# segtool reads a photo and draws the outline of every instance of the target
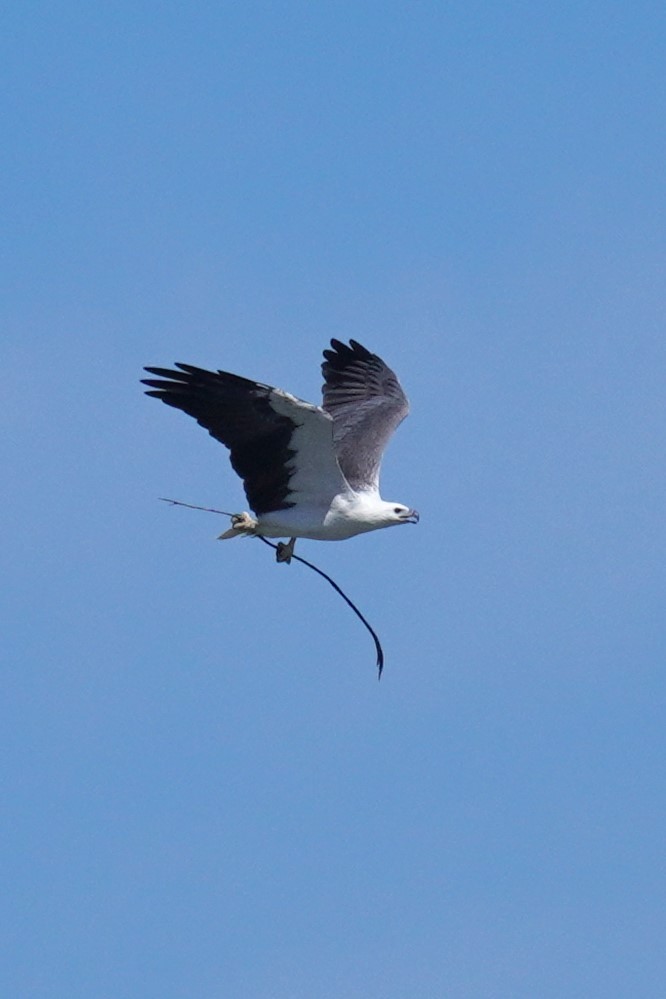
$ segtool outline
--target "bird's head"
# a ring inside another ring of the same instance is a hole
[[[385,502],[383,514],[385,519],[386,526],[391,526],[399,524],[407,524],[405,523],[415,524],[419,522],[419,513],[414,509],[402,504],[390,502]]]

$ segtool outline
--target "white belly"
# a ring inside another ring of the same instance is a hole
[[[334,501],[327,511],[321,507],[307,507],[299,505],[285,510],[269,512],[258,517],[258,534],[273,538],[291,537],[335,541],[344,540],[386,525],[365,517],[360,504],[351,503],[347,499],[343,502]]]

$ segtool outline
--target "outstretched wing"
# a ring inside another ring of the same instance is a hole
[[[395,374],[381,359],[352,339],[349,346],[333,338],[331,342],[332,350],[325,350],[322,371],[325,381],[323,388],[323,409],[333,417],[333,440],[338,462],[348,482],[355,490],[377,490],[382,456],[390,437],[409,411],[409,404]]]
[[[142,380],[150,387],[147,394],[189,414],[215,438],[229,448],[232,467],[242,479],[249,505],[257,515],[292,507],[300,503],[327,506],[336,494],[349,488],[343,477],[335,457],[332,435],[333,420],[321,408],[302,401],[278,389],[221,371],[213,372],[189,365],[177,363],[178,371],[148,366],[145,370],[159,378]]]

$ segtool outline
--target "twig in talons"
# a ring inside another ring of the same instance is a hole
[[[305,559],[293,553],[293,546],[291,546],[291,554],[284,561],[289,562],[292,558],[308,567],[325,579],[344,600],[361,621],[373,638],[377,655],[378,680],[380,680],[384,664],[384,653],[378,637],[375,631],[360,611],[334,580],[319,568]],[[232,517],[238,516],[216,509],[195,505],[172,499],[159,498],[163,501],[173,505]],[[261,541],[274,549],[278,552],[278,562],[281,549],[289,549],[289,545],[279,542],[276,545],[261,535],[256,535]]]
[[[355,605],[332,578],[316,566],[300,556],[292,554],[293,559],[300,562],[308,567],[324,578],[336,591],[345,601],[358,617],[372,636],[376,648],[377,656],[378,680],[380,680],[384,664],[384,654],[377,634],[363,615]],[[256,535],[260,540],[276,550],[277,546],[261,535]]]

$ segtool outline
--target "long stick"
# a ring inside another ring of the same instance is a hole
[[[303,564],[324,578],[344,600],[361,621],[372,637],[375,645],[377,656],[378,680],[380,680],[384,664],[384,653],[377,634],[364,616],[356,606],[333,579],[315,565],[300,556],[294,554],[290,557]],[[175,506],[181,506],[186,508],[219,514],[232,517],[232,514],[216,509],[191,504],[176,500],[159,497],[160,500]],[[272,548],[277,550],[277,545],[260,535],[255,535],[260,540]]]
[[[291,558],[302,563],[317,573],[327,581],[345,601],[358,617],[372,636],[375,646],[377,654],[378,680],[381,679],[381,675],[384,663],[384,654],[378,636],[367,620],[360,611],[334,580],[319,568],[305,559],[295,554],[291,554]],[[256,535],[260,540],[274,549],[277,549],[277,546],[261,535]]]
[[[219,514],[226,516],[233,517],[233,514],[215,508],[211,508],[190,504],[185,502],[167,498],[160,497],[159,500],[175,506],[181,506],[186,508]]]

